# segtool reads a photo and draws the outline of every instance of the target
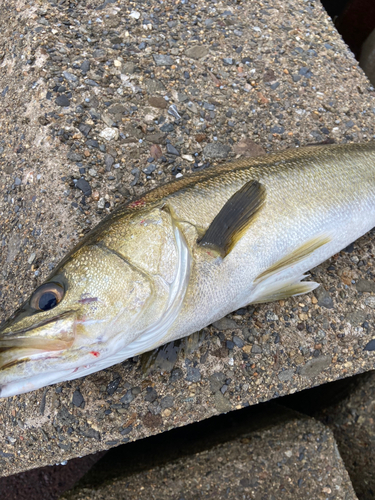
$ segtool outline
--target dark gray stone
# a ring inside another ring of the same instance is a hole
[[[71,151],[67,153],[67,159],[72,160],[70,161],[78,162],[82,161],[82,155],[81,155],[78,153]]]
[[[84,402],[84,398],[78,388],[77,390],[75,390],[73,394],[72,401],[73,405],[80,407]]]
[[[99,86],[99,84],[95,81],[91,79],[85,79],[84,82],[86,85],[93,86]]]
[[[121,380],[120,376],[109,383],[107,387],[107,392],[109,395],[113,395],[116,391],[118,388],[121,381]]]
[[[172,144],[168,143],[166,147],[167,153],[177,156],[180,156],[180,154],[179,152]]]
[[[201,379],[201,374],[199,369],[189,366],[187,369],[187,373],[186,380],[190,382],[199,382]]]
[[[115,104],[109,107],[108,110],[109,113],[114,115],[119,114],[123,114],[125,110],[126,112],[126,108],[124,105],[117,103],[119,104]]]
[[[146,392],[146,394],[144,398],[145,400],[146,401],[150,403],[154,402],[157,398],[158,397],[157,393],[154,388],[150,387],[147,387]]]
[[[235,335],[233,337],[233,341],[236,346],[240,348],[242,348],[244,345],[244,341],[239,337]]]
[[[99,142],[96,140],[92,139],[88,139],[86,142],[86,145],[97,149],[99,148]]]
[[[99,60],[102,60],[107,57],[105,56],[107,55],[105,49],[97,48],[99,49],[94,50],[93,55],[93,57]]]
[[[74,82],[78,81],[78,77],[75,75],[67,71],[65,71],[64,70],[63,75],[67,81]]]
[[[165,408],[170,408],[174,406],[174,400],[173,396],[169,395],[164,397],[163,397],[160,402],[160,406],[162,410],[167,409]]]
[[[86,61],[83,61],[80,68],[82,72],[87,73],[90,69],[90,61],[88,60],[84,60]]]
[[[78,180],[78,181],[76,184],[76,188],[80,189],[83,193],[86,196],[90,196],[92,192],[90,184],[84,179],[82,178]]]
[[[375,349],[375,339],[373,339],[369,342],[368,342],[364,348],[364,350],[370,351],[374,351]]]
[[[169,133],[174,131],[174,125],[171,123],[164,123],[160,128],[161,131],[164,132]]]
[[[150,164],[150,165],[143,169],[142,169],[145,174],[148,175],[149,175],[156,170],[156,165],[154,164]]]
[[[181,369],[180,368],[176,368],[172,370],[169,380],[170,383],[173,383],[183,378],[183,373]]]
[[[76,419],[68,410],[64,405],[58,412],[56,418],[57,416],[57,420],[61,425],[66,426],[71,426],[71,425],[76,423]]]
[[[83,123],[80,123],[78,126],[78,128],[85,137],[88,135],[91,129],[91,126],[87,124]]]
[[[107,153],[104,156],[104,161],[106,168],[107,171],[111,171],[110,170],[114,162],[114,157]]]
[[[362,292],[370,292],[375,293],[375,281],[363,279],[359,279],[356,283],[356,287],[357,291]]]
[[[283,134],[285,132],[285,128],[281,126],[273,126],[270,131],[272,132],[270,133],[277,134]]]
[[[219,330],[231,330],[239,328],[237,324],[234,320],[227,317],[225,317],[217,321],[212,324],[213,327]]]
[[[69,107],[70,105],[70,100],[64,95],[60,95],[55,99],[55,103],[59,106],[62,107]]]
[[[129,434],[132,430],[132,426],[129,426],[125,428],[120,431],[121,436],[122,435],[126,435]]]
[[[97,440],[100,440],[100,432],[88,426],[83,428],[78,428],[78,432],[82,435],[88,438],[93,438]]]
[[[318,300],[318,304],[322,307],[328,308],[330,309],[334,307],[333,299],[332,298],[327,290],[321,285],[318,288],[314,290],[314,294]]]
[[[129,389],[124,396],[120,399],[120,402],[124,404],[128,404],[132,402],[133,401],[135,397]]]

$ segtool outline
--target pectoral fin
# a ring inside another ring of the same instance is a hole
[[[258,181],[249,181],[229,199],[214,219],[202,238],[197,242],[201,247],[210,249],[225,257],[229,253],[245,231],[254,220],[265,201],[266,191],[264,187]]]

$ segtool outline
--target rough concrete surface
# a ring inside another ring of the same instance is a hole
[[[373,85],[375,84],[375,29],[368,37],[364,43],[362,47],[361,53],[360,64],[362,68]]]
[[[4,320],[48,274],[61,257],[102,217],[120,203],[159,184],[202,168],[215,168],[215,164],[240,155],[252,155],[331,139],[340,142],[371,140],[374,133],[374,91],[319,3],[297,0],[261,2],[141,2],[91,1],[69,2],[10,0],[2,2],[0,25],[0,207],[0,313]],[[98,451],[239,408],[373,368],[372,341],[374,324],[374,265],[375,241],[373,232],[311,272],[314,279],[323,285],[313,295],[241,310],[186,342],[163,350],[147,359],[143,356],[82,379],[0,401],[0,475],[7,475]],[[174,350],[181,353],[173,360]]]
[[[355,387],[346,398],[339,403],[320,412],[315,416],[332,430],[342,457],[358,497],[362,500],[372,500],[375,496],[374,462],[375,455],[374,415],[375,395],[375,371],[361,376]]]
[[[279,499],[298,500],[305,498],[331,500],[335,499],[356,500],[356,496],[341,458],[331,431],[313,419],[304,417],[294,412],[289,412],[279,408],[279,416],[274,414],[272,424],[243,434],[235,439],[154,467],[149,467],[136,453],[128,458],[128,463],[124,468],[120,477],[110,479],[100,484],[88,485],[83,484],[64,494],[59,500],[119,500],[124,499],[187,500],[208,498],[249,499]],[[273,409],[268,408],[268,420]]]
[[[56,500],[61,494],[74,486],[77,482],[100,458],[106,451],[105,451],[79,458],[75,458],[61,464],[52,465],[33,469],[10,476],[0,478],[0,492],[1,500]]]

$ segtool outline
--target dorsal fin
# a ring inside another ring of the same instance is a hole
[[[201,247],[208,248],[218,253],[224,258],[229,253],[245,231],[253,221],[265,201],[266,191],[263,185],[253,180],[248,182],[229,199],[214,219],[204,235],[198,242]]]

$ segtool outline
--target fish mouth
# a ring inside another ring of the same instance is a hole
[[[0,329],[0,336],[2,335],[7,336],[14,336],[26,333],[32,330],[35,330],[46,325],[57,321],[64,318],[74,312],[76,311],[70,310],[59,314],[51,318],[46,319],[41,321],[40,322],[29,327],[14,331],[3,333],[2,333]],[[0,338],[0,342],[4,339]],[[4,330],[5,328],[1,329]]]
[[[44,357],[48,352],[54,358],[57,352],[70,348],[75,340],[74,330],[70,329],[64,329],[62,323],[61,329],[51,333],[41,334],[40,329],[50,324],[56,325],[60,321],[71,315],[75,311],[70,310],[57,315],[52,318],[45,319],[31,326],[19,329],[19,330],[2,333],[0,331],[0,372],[23,362],[29,361],[31,357],[35,358]],[[34,336],[29,332],[35,332]]]

